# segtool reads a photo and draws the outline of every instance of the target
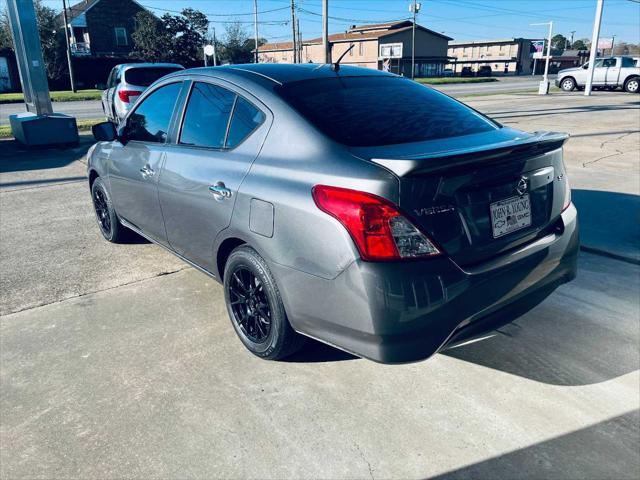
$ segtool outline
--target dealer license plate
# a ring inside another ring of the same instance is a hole
[[[524,195],[512,197],[490,204],[490,209],[493,237],[497,238],[531,225],[531,210],[529,193]]]

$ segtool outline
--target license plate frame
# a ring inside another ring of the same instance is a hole
[[[496,239],[531,226],[531,208],[530,195],[527,193],[511,197],[494,202],[489,205],[492,231],[493,238]]]

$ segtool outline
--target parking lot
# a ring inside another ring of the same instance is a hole
[[[564,154],[584,234],[579,276],[525,316],[486,337],[415,364],[386,366],[357,358],[317,343],[285,362],[264,362],[245,351],[229,324],[220,285],[158,247],[143,241],[117,246],[103,240],[95,223],[85,176],[84,154],[92,142],[87,136],[76,149],[20,151],[10,141],[0,141],[0,287],[1,477],[164,478],[210,477],[237,478],[638,478],[640,471],[640,105],[636,94],[598,92],[591,98],[578,93],[542,97],[526,93],[465,97],[461,100],[507,125],[526,130],[560,130],[572,134]]]

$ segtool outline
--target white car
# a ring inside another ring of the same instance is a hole
[[[640,70],[634,58],[622,56],[617,56],[606,58],[600,58],[596,60],[593,78],[593,87],[600,88],[615,89],[619,87],[630,93],[638,93],[640,82]],[[555,83],[559,87],[565,91],[571,91],[575,89],[582,89],[586,85],[588,76],[588,62],[580,67],[566,69],[559,71]]]
[[[103,110],[107,119],[117,124],[131,108],[142,92],[150,85],[160,78],[170,73],[185,69],[181,64],[161,63],[131,63],[115,65],[110,73],[106,85],[98,85],[97,87],[103,90],[101,97]]]

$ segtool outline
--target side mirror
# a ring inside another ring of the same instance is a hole
[[[585,64],[581,67],[584,69],[588,69],[588,65],[586,64]]]
[[[95,88],[99,90],[105,90],[107,88],[106,84],[102,83],[99,83],[95,85]]]
[[[115,125],[111,122],[102,122],[92,126],[92,132],[95,140],[100,141],[114,141],[117,137],[117,133]]]

